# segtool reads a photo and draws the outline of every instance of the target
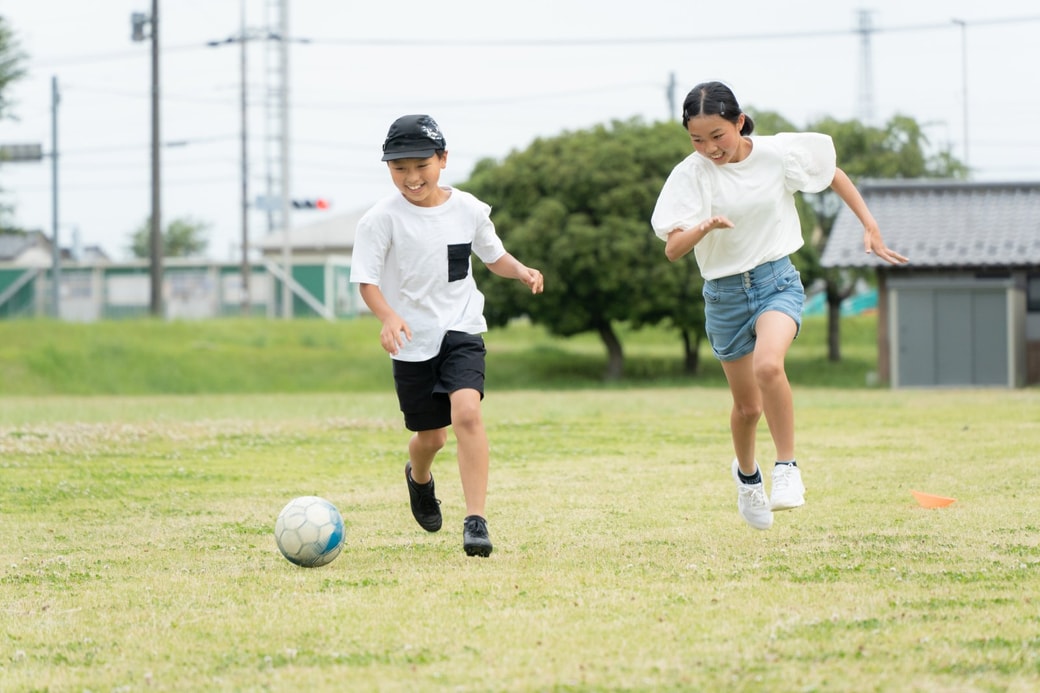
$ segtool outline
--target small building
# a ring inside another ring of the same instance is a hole
[[[895,267],[864,252],[862,226],[852,212],[842,207],[820,261],[825,268],[874,269],[878,285],[878,376],[893,387],[924,386],[992,386],[1015,387],[1040,383],[1040,182],[969,182],[946,180],[902,180],[865,182],[858,187],[880,227],[887,245],[908,257],[911,263]]]
[[[292,276],[297,284],[298,291],[294,295],[293,315],[307,315],[314,308],[302,298],[304,292],[320,303],[330,305],[336,314],[357,315],[365,309],[357,286],[350,283],[349,275],[357,223],[366,209],[342,214],[330,214],[324,211],[308,213],[318,218],[304,224],[294,225],[287,237],[282,230],[275,230],[254,242],[253,247],[261,252],[263,266],[276,276],[288,250],[293,267]]]
[[[249,265],[248,293],[239,262],[217,262],[196,258],[164,258],[162,276],[163,317],[167,319],[200,319],[248,314],[281,317],[286,286],[292,298],[292,317],[322,317],[329,319],[356,317],[364,308],[357,287],[349,282],[350,264],[356,223],[361,213],[344,215],[325,216],[319,221],[293,228],[287,239],[280,231],[271,233],[252,245],[261,255]],[[0,319],[51,316],[64,320],[87,322],[149,315],[151,274],[148,260],[112,262],[102,255],[92,254],[77,261],[63,253],[58,289],[59,305],[55,311],[53,261],[49,240],[41,234],[15,235],[0,235]],[[291,276],[286,277],[283,264],[286,249],[290,254]]]
[[[0,233],[0,262],[20,267],[46,267],[53,264],[53,245],[48,237],[38,231],[21,233]]]

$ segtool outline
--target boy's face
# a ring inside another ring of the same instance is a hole
[[[446,191],[439,187],[440,172],[446,167],[447,151],[425,158],[408,158],[393,160],[387,163],[394,185],[409,202],[418,206],[431,207],[443,203],[447,196]]]

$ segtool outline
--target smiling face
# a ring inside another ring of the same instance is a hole
[[[404,197],[410,202],[418,206],[431,207],[441,204],[447,199],[448,193],[439,186],[440,173],[446,166],[447,152],[445,151],[427,158],[405,158],[388,161],[387,165],[394,184]]]
[[[735,124],[718,115],[703,115],[691,118],[686,125],[695,151],[718,165],[742,161],[750,151],[750,143],[740,133],[744,123],[744,115],[740,114]]]

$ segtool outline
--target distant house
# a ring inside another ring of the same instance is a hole
[[[6,233],[0,234],[0,263],[9,263],[14,266],[25,267],[46,267],[53,264],[53,246],[49,238],[39,231],[22,233]]]
[[[862,183],[859,188],[880,226],[887,245],[907,256],[911,264],[895,267],[864,253],[861,224],[848,209],[841,209],[821,260],[825,268],[874,268],[878,281],[878,377],[894,386],[1017,386],[1040,383],[1040,182],[1019,183],[900,180]]]
[[[0,263],[24,267],[49,267],[53,265],[53,244],[50,238],[39,231],[12,233],[0,233]],[[75,250],[63,246],[61,253],[63,262],[75,261],[84,264],[97,264],[109,262],[110,258],[99,245],[89,245]]]
[[[294,261],[323,260],[330,256],[337,256],[349,262],[352,253],[357,223],[367,209],[341,214],[331,214],[327,212],[308,212],[294,215],[296,223],[288,235],[288,246]],[[251,244],[265,256],[277,261],[285,250],[286,234],[280,229],[267,234]],[[311,216],[312,220],[301,223],[303,216]]]

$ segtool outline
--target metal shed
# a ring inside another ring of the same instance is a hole
[[[878,377],[896,387],[921,386],[993,386],[1016,387],[1040,382],[1040,182],[970,182],[937,180],[868,181],[859,187],[889,246],[910,258],[910,264],[896,268],[863,252],[861,223],[846,207],[840,211],[821,260],[825,268],[873,268],[878,278]]]

